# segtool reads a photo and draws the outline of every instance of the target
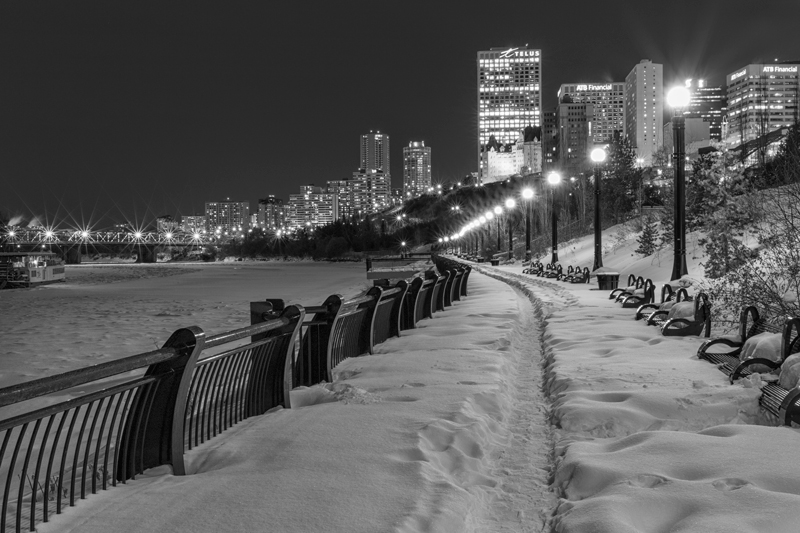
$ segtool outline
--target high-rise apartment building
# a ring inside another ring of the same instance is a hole
[[[412,140],[407,147],[403,147],[403,196],[406,198],[416,197],[425,192],[430,187],[432,182],[431,175],[431,147],[425,145],[424,141],[417,142]]]
[[[478,122],[478,157],[479,179],[484,182],[488,177],[489,152],[512,152],[521,132],[528,126],[542,126],[541,91],[541,49],[530,49],[526,47],[496,48],[477,52]]]
[[[361,136],[360,151],[360,164],[359,169],[364,173],[379,173],[390,174],[390,144],[389,135],[383,134],[379,132],[371,132]]]
[[[249,202],[236,202],[228,200],[220,202],[205,202],[205,219],[206,229],[209,233],[232,237],[244,236],[242,235],[248,231],[250,219],[250,209]]]
[[[263,199],[258,199],[258,205],[257,222],[258,226],[266,230],[277,230],[285,227],[286,215],[286,209],[283,200],[277,198],[273,195],[268,195],[268,197]]]
[[[547,172],[548,170],[553,168],[557,161],[558,157],[557,147],[558,129],[555,110],[548,110],[543,113],[542,139],[543,167],[543,172]]]
[[[352,196],[352,214],[359,217],[378,212],[390,207],[391,185],[389,174],[379,173],[372,173],[354,172],[350,185],[350,193]]]
[[[728,121],[725,142],[733,147],[758,138],[780,128],[790,127],[798,118],[798,97],[800,93],[800,79],[798,75],[799,63],[776,63],[772,64],[750,64],[728,75],[727,82]]]
[[[339,218],[338,205],[338,195],[328,192],[323,188],[312,185],[300,186],[300,194],[290,194],[287,209],[286,226],[290,228],[299,228],[305,226],[325,225],[333,222]]]
[[[613,139],[615,134],[623,135],[625,131],[625,115],[624,111],[625,99],[625,84],[621,82],[593,82],[591,83],[567,83],[561,85],[558,92],[559,102],[577,104],[592,104],[594,117],[591,127],[591,141],[595,144],[607,144]]]
[[[727,111],[727,104],[726,91],[721,87],[708,87],[705,79],[687,79],[686,86],[690,92],[690,100],[689,107],[684,112],[685,118],[699,118],[708,123],[709,125],[710,138],[715,141],[721,141],[722,123]]]
[[[663,66],[645,59],[634,67],[626,77],[625,86],[625,133],[637,155],[646,166],[652,162],[652,156],[663,144]]]

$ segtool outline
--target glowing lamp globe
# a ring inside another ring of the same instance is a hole
[[[527,200],[529,200],[533,198],[534,194],[533,190],[530,188],[525,188],[522,192],[522,197]]]
[[[401,244],[401,246],[405,247],[406,246],[406,242],[404,241],[402,241]]]
[[[684,108],[688,106],[690,101],[690,94],[687,88],[682,86],[677,86],[670,90],[667,96],[668,105],[674,108]]]
[[[445,236],[444,239],[445,242],[449,242],[450,238],[447,236]]]
[[[485,222],[487,221],[486,217],[482,216],[478,218],[481,224],[487,223]]]
[[[557,185],[561,180],[561,178],[559,174],[555,172],[553,172],[548,175],[547,179],[549,184],[553,185]]]
[[[516,206],[516,202],[514,199],[510,198],[505,200],[505,205],[507,209],[512,209]]]
[[[487,211],[485,215],[485,218],[488,220],[492,220],[494,217],[494,215],[491,211]]]
[[[496,206],[494,209],[494,213],[498,214],[499,216],[502,212],[502,208],[500,206]]]
[[[606,158],[606,151],[601,148],[594,148],[591,153],[591,160],[596,163],[602,163]]]

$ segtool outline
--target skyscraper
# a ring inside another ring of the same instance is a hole
[[[477,53],[478,116],[478,157],[479,179],[483,182],[488,174],[488,155],[490,151],[511,153],[525,126],[541,126],[541,49],[528,49],[527,45],[523,47],[505,48],[495,48]]]
[[[386,175],[390,175],[390,152],[389,135],[372,132],[361,136],[360,155],[360,164],[359,168],[362,173],[382,173]]]
[[[750,64],[727,76],[728,123],[725,142],[734,146],[756,139],[774,130],[791,126],[794,121],[798,120],[798,98],[800,91],[799,63],[775,63],[773,64]]]
[[[594,144],[604,144],[613,139],[616,132],[620,135],[624,135],[625,125],[624,105],[625,101],[625,84],[621,82],[588,82],[584,83],[572,83],[562,84],[558,92],[559,103],[592,104],[594,109],[594,117],[591,129],[591,139]]]
[[[238,236],[243,236],[249,227],[250,219],[250,209],[249,202],[236,202],[228,200],[220,202],[205,202],[205,221],[207,231],[212,234],[219,233],[220,235],[232,238]]]
[[[416,142],[412,140],[407,147],[403,147],[403,198],[415,197],[425,192],[431,185],[431,147],[425,146],[424,141]]]
[[[684,112],[685,118],[700,118],[709,124],[710,138],[718,142],[721,141],[722,121],[723,117],[726,116],[727,106],[727,101],[725,90],[721,87],[707,87],[705,79],[688,79],[685,84],[690,91],[690,101],[688,109]]]
[[[642,59],[630,72],[626,77],[625,86],[625,123],[626,135],[636,152],[638,158],[642,159],[644,164],[650,164],[652,155],[663,145],[663,69],[661,64],[653,63],[647,59]]]

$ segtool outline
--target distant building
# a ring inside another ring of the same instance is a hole
[[[327,192],[324,188],[312,185],[300,186],[300,193],[290,195],[287,209],[286,226],[291,229],[306,226],[317,226],[331,223],[339,218],[338,199],[336,194]]]
[[[184,232],[192,234],[205,231],[206,227],[204,215],[190,215],[182,217],[182,222],[181,227]]]
[[[364,173],[382,173],[390,176],[390,140],[388,135],[370,131],[370,133],[361,135],[360,148],[360,162],[359,169]]]
[[[542,144],[543,162],[543,173],[554,167],[558,159],[558,142],[557,137],[558,129],[555,110],[551,110],[543,112]]]
[[[497,156],[502,152],[509,153],[513,151],[521,131],[527,126],[542,127],[541,90],[541,49],[530,49],[526,47],[496,48],[477,52],[478,120],[478,158],[479,180],[484,183],[489,177],[489,153],[494,152],[493,161],[505,160],[511,156]]]
[[[258,199],[257,225],[263,229],[275,231],[284,227],[286,223],[286,208],[282,199],[278,199],[273,195],[268,195],[268,197],[263,199]]]
[[[653,63],[649,60],[644,59],[634,67],[626,77],[625,86],[625,133],[637,155],[646,166],[652,162],[652,155],[663,145],[663,108],[664,104],[663,89],[663,68],[661,64]]]
[[[723,87],[708,87],[704,79],[693,80],[693,79],[686,80],[686,85],[690,92],[690,101],[688,109],[685,110],[684,115],[687,118],[700,118],[709,124],[709,129],[710,139],[719,142],[722,140],[722,127],[723,119],[727,113],[727,101],[726,92]]]
[[[541,129],[530,126],[520,133],[514,144],[509,145],[509,150],[499,151],[490,150],[487,155],[487,170],[485,176],[484,183],[490,183],[504,180],[515,175],[524,175],[542,172],[542,154]]]
[[[159,216],[156,220],[158,233],[169,233],[173,232],[181,227],[180,223],[170,215]]]
[[[361,217],[384,210],[391,205],[390,197],[391,185],[389,174],[379,173],[372,173],[354,172],[350,185],[352,193],[352,208],[353,216]]]
[[[727,76],[727,108],[728,121],[725,142],[732,147],[761,137],[772,131],[790,126],[799,119],[798,112],[798,98],[800,94],[800,78],[798,74],[799,62],[753,64],[745,66]]]
[[[696,158],[701,148],[706,148],[711,146],[711,123],[700,117],[685,118],[684,140],[686,156],[692,159]],[[667,154],[672,154],[674,150],[673,129],[673,123],[670,121],[664,125],[663,132],[664,146]]]
[[[625,129],[625,82],[587,82],[585,83],[572,83],[562,84],[558,92],[559,103],[592,104],[594,111],[594,118],[591,130],[591,139],[594,144],[605,144],[613,140],[615,134],[624,135]]]
[[[431,146],[425,146],[424,141],[411,141],[407,147],[403,147],[403,195],[406,199],[418,196],[428,190],[431,186]]]
[[[582,172],[591,166],[590,153],[594,145],[593,125],[595,118],[595,107],[592,103],[560,103],[557,108],[558,140],[558,161],[560,169],[568,175],[572,175]]]
[[[243,236],[249,228],[250,218],[250,209],[249,202],[236,202],[228,200],[219,202],[205,202],[205,220],[206,230],[210,233],[233,238]]]

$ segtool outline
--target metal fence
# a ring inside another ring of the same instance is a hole
[[[207,337],[200,327],[178,329],[160,349],[0,389],[0,407],[21,406],[32,400],[52,400],[53,404],[0,421],[0,483],[3,487],[0,532],[29,530],[91,494],[116,486],[157,465],[171,465],[174,475],[187,474],[183,454],[245,419],[279,406],[290,407],[290,389],[332,380],[334,367],[347,358],[372,353],[373,346],[402,333],[465,295],[469,267],[439,262],[445,275],[399,282],[394,286],[375,287],[351,301],[334,294],[318,306],[288,305],[277,299],[251,303],[251,326]]]

